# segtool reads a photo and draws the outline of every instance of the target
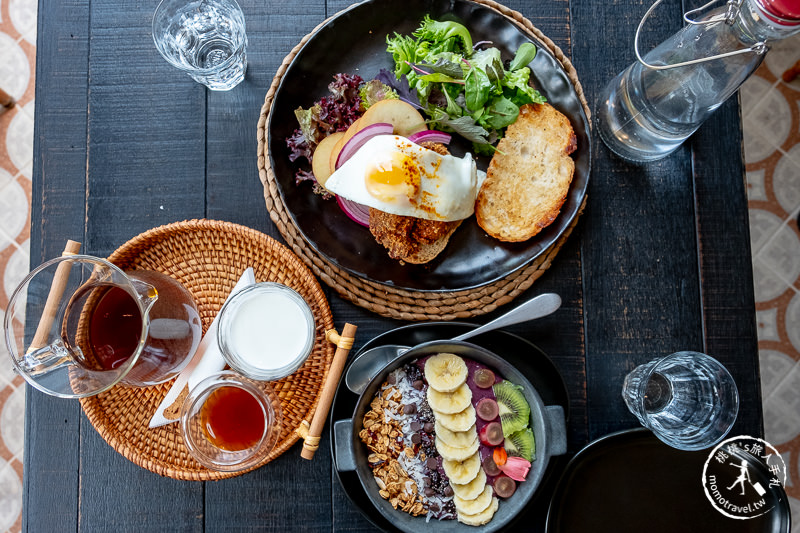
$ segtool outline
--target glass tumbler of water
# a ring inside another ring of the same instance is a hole
[[[158,50],[168,62],[212,90],[230,90],[243,80],[246,68],[246,47],[247,41],[244,16],[236,0],[162,0],[154,12],[152,27],[153,39]]]
[[[737,387],[729,372],[714,358],[698,352],[682,351],[640,365],[627,375],[624,381],[622,395],[629,410],[637,417],[641,424],[652,431],[661,440],[672,447],[683,450],[701,450],[717,444],[727,435],[736,420],[739,404]]]

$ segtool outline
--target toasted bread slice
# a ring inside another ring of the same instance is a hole
[[[558,215],[568,193],[575,166],[570,154],[577,148],[575,133],[567,117],[548,104],[529,104],[521,107],[518,119],[507,128],[505,136],[498,144],[496,152],[489,165],[486,178],[477,196],[475,208],[477,222],[483,230],[493,237],[503,241],[516,242],[528,240],[554,221]]]
[[[434,259],[444,250],[448,243],[450,238],[462,221],[446,222],[446,232],[432,243],[420,243],[414,252],[400,259],[406,263],[419,264],[427,263]]]
[[[390,214],[370,207],[370,231],[377,241],[386,248],[390,257],[406,263],[423,264],[433,260],[446,246],[450,237],[462,221],[445,222],[425,220],[411,217]]]

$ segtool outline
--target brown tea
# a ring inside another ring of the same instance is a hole
[[[254,396],[244,389],[233,386],[223,386],[211,393],[202,406],[200,415],[202,426],[207,437],[212,444],[220,449],[228,451],[236,451],[245,450],[258,444],[264,434],[266,425],[265,414],[260,403]]]
[[[94,356],[95,363],[105,370],[109,370],[117,368],[125,362],[135,351],[140,341],[142,329],[142,318],[138,304],[129,293],[119,287],[111,286],[99,298],[89,320],[89,345]]]
[[[147,310],[146,318],[142,313],[138,297],[117,284],[91,281],[83,284],[71,297],[65,313],[61,334],[64,344],[75,353],[75,359],[82,367],[95,371],[107,371],[119,369],[135,353],[142,342],[142,347],[138,358],[123,380],[126,385],[147,386],[167,381],[177,375],[189,361],[201,339],[202,327],[198,312],[190,293],[175,280],[164,274],[146,270],[127,272],[130,279],[146,283],[152,293],[143,302]],[[143,337],[142,329],[147,318],[147,329]]]

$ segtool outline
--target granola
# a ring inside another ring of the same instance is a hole
[[[453,518],[452,494],[445,495],[444,491],[448,488],[446,480],[441,480],[438,472],[440,461],[435,449],[433,431],[433,417],[427,404],[419,370],[415,365],[407,365],[391,374],[371,403],[370,409],[363,418],[363,428],[358,435],[369,451],[368,460],[381,496],[395,508],[416,516],[424,515],[437,518]],[[417,383],[416,389],[411,383]]]

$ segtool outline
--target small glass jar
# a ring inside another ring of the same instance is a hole
[[[268,381],[280,379],[293,373],[302,366],[312,351],[315,338],[315,321],[310,307],[297,292],[281,284],[270,282],[262,282],[250,286],[237,293],[227,301],[220,312],[219,319],[218,342],[220,350],[227,364],[241,374],[255,380]]]
[[[268,383],[252,381],[229,370],[209,376],[192,389],[182,405],[180,420],[184,441],[192,456],[206,468],[217,471],[234,472],[245,470],[255,466],[271,452],[281,432],[282,424],[282,412],[279,399]]]

